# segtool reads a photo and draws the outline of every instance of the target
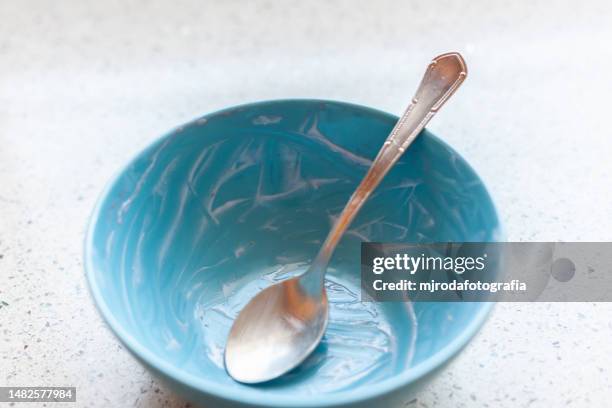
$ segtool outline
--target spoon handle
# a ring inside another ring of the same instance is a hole
[[[318,254],[308,271],[302,276],[301,280],[307,290],[311,289],[313,294],[321,290],[327,265],[338,242],[364,203],[387,173],[439,109],[463,82],[467,74],[466,64],[459,53],[454,52],[440,55],[432,60],[427,69],[417,91],[410,104],[389,135],[364,178],[349,200],[327,237]]]

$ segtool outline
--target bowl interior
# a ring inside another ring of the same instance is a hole
[[[243,305],[261,288],[305,270],[334,221],[397,119],[390,115],[363,107],[330,101],[270,101],[242,106],[203,117],[172,132],[138,155],[107,189],[92,219],[86,249],[89,280],[101,310],[123,342],[145,362],[166,368],[165,376],[185,378],[209,391],[240,389],[272,395],[307,395],[350,391],[359,386],[383,382],[409,373],[437,355],[466,331],[484,305],[472,303],[361,303],[359,285],[361,241],[400,242],[469,241],[494,241],[498,232],[498,221],[491,199],[477,175],[456,152],[426,131],[418,138],[370,198],[337,249],[329,271],[327,286],[331,304],[329,327],[321,345],[305,364],[285,377],[256,388],[232,382],[223,369],[223,347],[231,322]]]

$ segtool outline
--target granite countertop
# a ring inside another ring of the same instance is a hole
[[[344,100],[398,113],[404,108],[431,56],[450,50],[462,51],[468,62],[470,77],[453,102],[440,113],[429,128],[462,153],[484,178],[500,210],[509,241],[609,241],[612,200],[612,142],[606,93],[612,89],[612,49],[605,39],[612,38],[612,4],[606,1],[517,3],[473,1],[460,6],[458,2],[327,1],[175,2],[162,1],[44,2],[0,2],[0,314],[0,385],[72,385],[78,388],[78,406],[180,407],[189,405],[157,382],[124,350],[103,323],[92,302],[84,279],[81,248],[87,219],[102,188],[120,166],[164,131],[202,114],[227,106],[258,100],[297,97]],[[612,303],[498,304],[484,328],[461,354],[408,407],[479,406],[511,407],[606,406],[612,389]]]

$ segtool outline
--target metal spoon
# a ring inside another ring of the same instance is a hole
[[[412,101],[387,138],[367,174],[349,200],[326,239],[314,261],[306,272],[299,276],[271,286],[260,292],[243,308],[230,330],[225,351],[225,367],[230,376],[242,383],[257,383],[271,380],[286,373],[300,364],[319,344],[328,323],[328,302],[324,284],[325,273],[332,254],[341,237],[364,203],[383,178],[438,110],[463,82],[467,74],[467,68],[461,55],[457,53],[447,53],[434,58],[430,64]]]

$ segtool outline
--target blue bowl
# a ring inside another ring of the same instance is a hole
[[[184,397],[206,407],[286,407],[393,406],[405,403],[414,391],[466,344],[486,319],[489,303],[361,303],[359,285],[360,242],[495,241],[499,236],[499,221],[493,204],[480,178],[457,153],[426,130],[421,134],[368,201],[341,242],[329,269],[327,286],[331,304],[330,323],[322,343],[308,360],[292,373],[262,386],[248,386],[234,382],[223,370],[222,356],[225,339],[232,321],[243,305],[261,288],[300,272],[311,261],[332,223],[363,176],[398,118],[377,110],[339,102],[311,100],[288,100],[248,104],[208,115],[171,131],[136,157],[108,186],[93,213],[85,244],[85,268],[96,304],[115,334],[135,357]]]

